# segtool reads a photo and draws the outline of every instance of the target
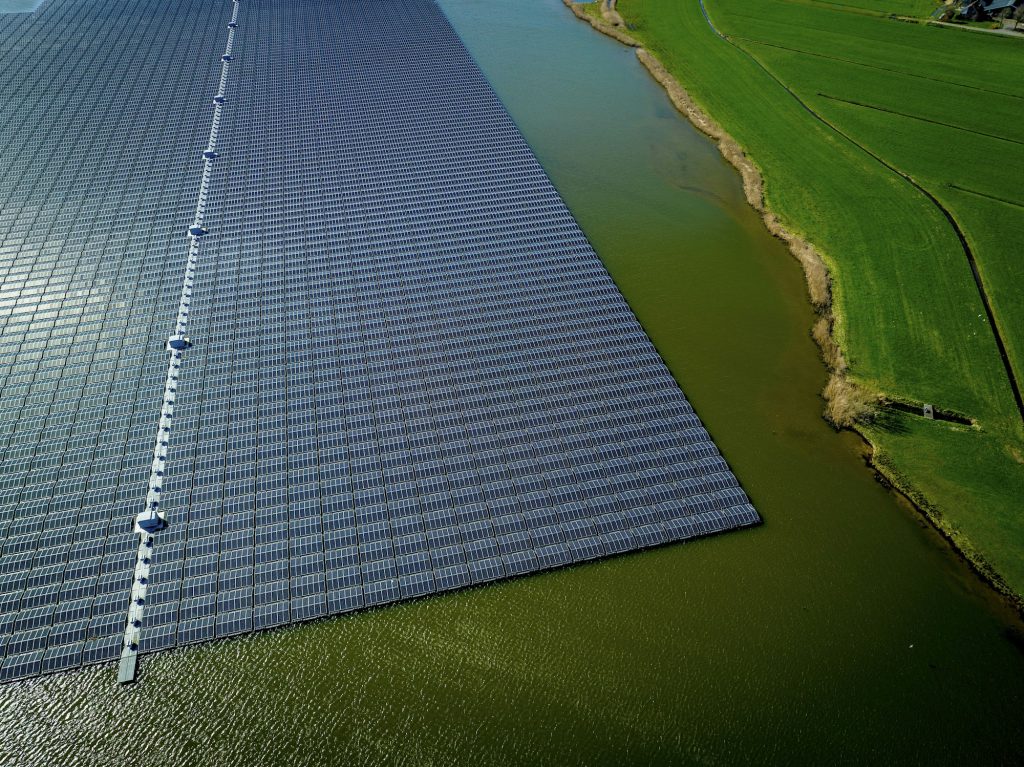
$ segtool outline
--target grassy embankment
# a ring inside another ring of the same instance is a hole
[[[619,0],[617,8],[630,27],[629,34],[658,58],[697,103],[744,148],[763,174],[765,203],[787,229],[815,244],[831,271],[835,337],[845,354],[852,380],[893,400],[933,405],[972,418],[976,425],[966,426],[889,411],[861,430],[875,446],[876,465],[932,515],[936,522],[978,566],[1018,596],[1024,593],[1024,425],[968,257],[943,209],[953,218],[969,244],[1016,380],[1024,382],[1024,298],[1018,286],[1024,274],[1024,197],[1018,180],[1024,176],[1024,85],[1016,74],[1024,54],[1024,41],[892,21],[882,13],[923,15],[933,6],[924,0],[844,0],[844,4],[770,0],[705,0],[710,17],[729,42],[718,37],[705,21],[697,0]]]

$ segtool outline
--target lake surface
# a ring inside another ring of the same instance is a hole
[[[442,0],[441,4],[499,93],[676,375],[767,523],[762,527],[390,608],[144,658],[140,685],[118,689],[113,667],[89,669],[0,688],[0,765],[125,765],[143,754],[153,765],[471,764],[866,763],[1011,763],[1024,751],[1024,658],[1021,626],[912,511],[874,481],[853,435],[836,435],[821,421],[818,394],[826,376],[808,334],[812,318],[797,265],[744,203],[738,176],[674,110],[629,51],[577,21],[559,0],[527,0],[513,5],[475,0]]]

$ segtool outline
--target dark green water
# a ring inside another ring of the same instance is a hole
[[[480,764],[1017,763],[1024,752],[1024,653],[1009,639],[1022,629],[914,515],[876,484],[859,459],[857,440],[832,433],[818,417],[824,373],[807,334],[811,321],[798,268],[744,204],[738,179],[707,142],[678,117],[629,52],[574,19],[558,0],[524,0],[516,4],[463,0],[441,1],[669,362],[767,522],[761,528],[363,614],[146,658],[141,685],[117,689],[114,668],[93,669],[0,688],[0,763],[19,765],[118,765],[142,762],[153,765]]]

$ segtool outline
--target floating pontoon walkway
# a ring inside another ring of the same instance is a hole
[[[122,658],[121,679],[133,678],[137,654],[315,618],[758,523],[757,514],[493,92],[432,0],[48,0],[34,13],[0,15],[0,244],[0,677],[7,680]]]

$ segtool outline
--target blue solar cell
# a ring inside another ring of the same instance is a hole
[[[192,643],[215,638],[215,625],[216,619],[213,615],[192,619],[187,619],[183,609],[182,621],[178,624],[177,637],[177,643],[182,644]]]
[[[437,590],[435,583],[435,578],[431,572],[420,572],[399,578],[399,586],[402,597],[409,598],[432,593]]]
[[[327,608],[326,595],[322,593],[307,595],[291,600],[291,613],[292,619],[298,621],[311,619],[323,616],[327,614]]]
[[[41,672],[45,673],[78,667],[81,663],[81,655],[85,643],[81,641],[69,640],[61,645],[49,648],[43,656],[40,668]]]
[[[508,554],[502,554],[500,558],[504,565],[506,572],[510,575],[516,575],[540,569],[534,552],[529,550],[513,552]]]
[[[330,612],[335,614],[340,613],[347,612],[361,608],[365,604],[363,595],[363,591],[361,587],[349,587],[344,589],[330,590],[328,593],[328,607]]]
[[[384,580],[369,581],[364,585],[363,592],[366,605],[376,605],[396,601],[402,598],[401,591],[397,577],[391,577]]]
[[[173,647],[176,643],[175,632],[176,625],[171,623],[161,623],[155,624],[151,623],[148,611],[146,615],[147,629],[140,643],[140,652],[150,652]]]

